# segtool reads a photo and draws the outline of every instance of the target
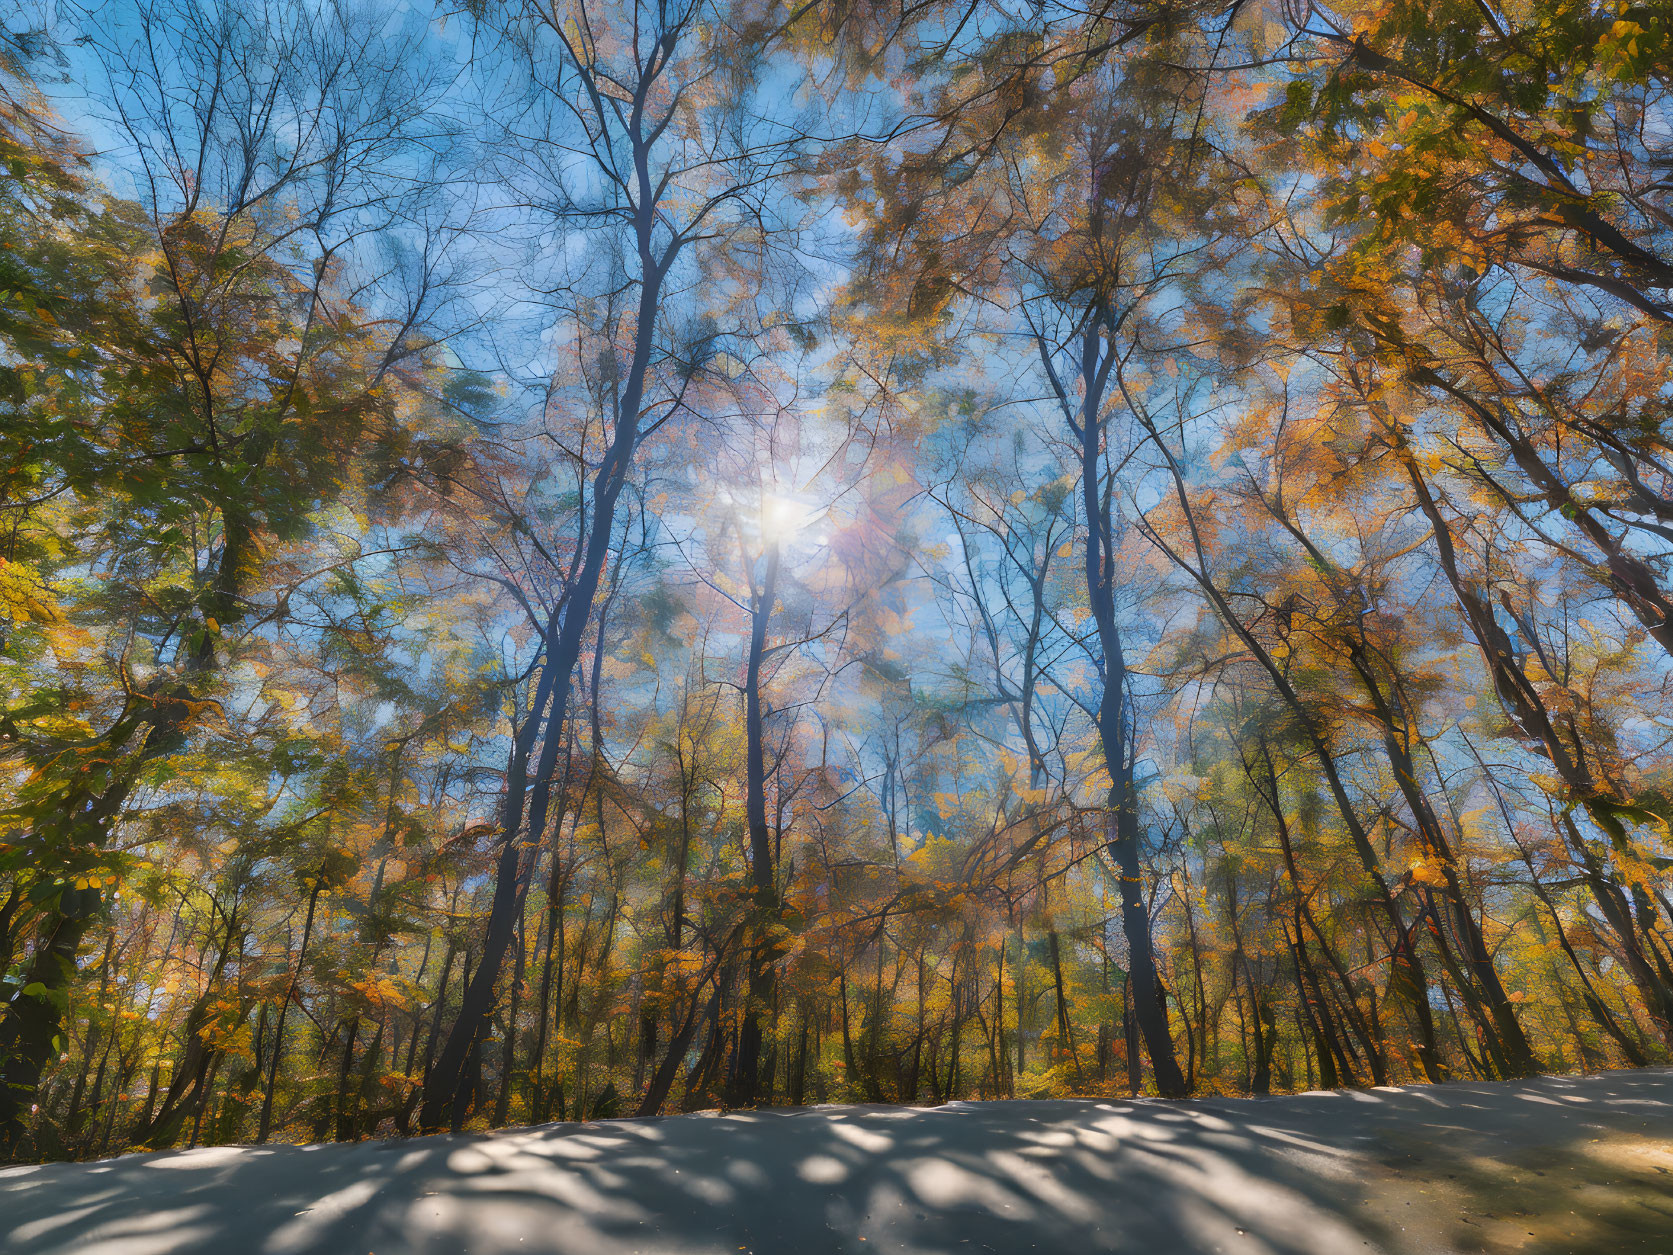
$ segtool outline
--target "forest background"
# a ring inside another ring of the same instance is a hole
[[[326,0],[13,6],[0,54],[0,1158],[37,1159],[211,1142],[322,1139],[729,1106],[1084,1094],[1248,1093],[1664,1063],[1673,1039],[1673,447],[1673,6],[1667,3],[946,0],[478,0],[464,9]]]

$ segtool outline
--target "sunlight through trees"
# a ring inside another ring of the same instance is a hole
[[[460,10],[288,0],[93,0],[15,12],[0,47],[0,833],[0,1159],[74,1158],[200,1143],[319,1140],[710,1108],[1028,1096],[1242,1094],[1664,1064],[1673,1038],[1673,8],[1664,3],[1159,3],[779,4],[774,0],[475,0]]]

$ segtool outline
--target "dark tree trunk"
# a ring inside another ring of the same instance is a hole
[[[1154,529],[1145,529],[1151,542],[1202,589],[1221,620],[1267,674],[1314,753],[1357,856],[1376,893],[1376,900],[1388,923],[1392,964],[1390,991],[1398,995],[1412,1015],[1418,1034],[1417,1053],[1426,1078],[1432,1082],[1442,1080],[1428,1001],[1428,981],[1412,941],[1412,931],[1383,874],[1376,850],[1351,800],[1318,720],[1272,654],[1235,612],[1226,595],[1211,578],[1206,551],[1181,468],[1164,438],[1139,414],[1148,434],[1167,465],[1191,541],[1194,563],[1170,546]]]
[[[678,240],[658,255],[652,251],[657,207],[643,195],[633,214],[641,275],[633,353],[616,409],[611,442],[594,476],[591,513],[581,566],[546,625],[542,647],[544,656],[534,698],[512,754],[501,821],[502,847],[495,869],[495,885],[480,961],[438,1062],[426,1080],[419,1124],[430,1131],[459,1118],[466,1068],[485,1031],[525,886],[525,853],[544,837],[556,761],[568,712],[572,681],[612,540],[617,502],[626,483],[639,433],[646,380],[652,362],[662,283],[683,245]],[[648,160],[649,147],[635,141],[635,159],[642,167]],[[527,768],[538,741],[542,751],[532,778]],[[639,186],[649,189],[648,177]]]
[[[1048,949],[1052,966],[1058,1026],[1059,1047],[1072,1065],[1077,1082],[1084,1085],[1084,1078],[1074,1043],[1061,963],[1059,934],[1054,927],[1047,931]]]
[[[1134,1096],[1141,1094],[1143,1089],[1142,1056],[1137,1022],[1133,1010],[1132,984],[1134,976],[1129,972],[1123,976],[1123,1027],[1129,1089]]]
[[[1562,736],[1536,685],[1528,679],[1513,639],[1497,620],[1487,592],[1461,572],[1450,529],[1404,438],[1396,435],[1395,444],[1434,539],[1437,557],[1492,679],[1501,704],[1524,744],[1544,757],[1603,831],[1612,832],[1619,824],[1605,790],[1601,789],[1585,766],[1583,756],[1574,752]],[[1673,1044],[1673,983],[1664,979],[1645,958],[1637,923],[1630,911],[1620,909],[1618,886],[1606,875],[1567,814],[1561,826],[1607,921],[1621,943],[1625,964],[1664,1040]]]
[[[751,595],[751,632],[744,681],[746,736],[746,813],[751,863],[751,882],[757,934],[747,962],[747,1000],[744,1008],[731,1101],[735,1107],[753,1106],[758,1098],[760,1057],[763,1038],[762,1020],[773,999],[776,953],[772,931],[778,916],[773,842],[767,816],[764,729],[765,716],[761,690],[761,670],[765,655],[767,631],[774,604],[780,561],[780,548],[774,540],[765,554],[763,577]]]
[[[524,920],[520,912],[517,923],[517,934],[511,978],[511,996],[505,1022],[500,1071],[492,1126],[503,1127],[508,1120],[509,1102],[515,1063],[515,1049],[517,1034],[517,1023],[523,984],[523,969],[525,949],[524,934]]]
[[[258,1144],[266,1142],[270,1130],[276,1078],[284,1046],[284,1029],[290,1003],[296,998],[299,979],[305,962],[308,945],[311,936],[318,899],[323,888],[326,870],[322,866],[310,891],[302,936],[295,962],[278,1014],[271,1047],[256,1140]]]
[[[1348,654],[1378,721],[1388,761],[1420,835],[1440,865],[1445,885],[1445,901],[1463,953],[1466,970],[1458,972],[1461,993],[1475,1006],[1484,1006],[1484,1029],[1492,1036],[1494,1053],[1500,1056],[1506,1077],[1533,1075],[1539,1067],[1488,951],[1480,926],[1466,899],[1451,846],[1434,809],[1416,778],[1416,766],[1407,743],[1398,733],[1406,727],[1383,692],[1362,644],[1350,641]],[[1466,983],[1476,986],[1466,992]]]

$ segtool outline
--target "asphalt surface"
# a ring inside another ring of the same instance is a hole
[[[0,1250],[9,1255],[150,1255],[179,1252],[243,1255],[531,1255],[898,1253],[1116,1252],[1151,1255],[1342,1255],[1354,1252],[1521,1252],[1673,1255],[1673,1069],[1518,1082],[1317,1093],[1261,1100],[956,1102],[939,1108],[831,1107],[544,1126],[485,1135],[315,1146],[220,1147],[82,1163],[0,1168]]]

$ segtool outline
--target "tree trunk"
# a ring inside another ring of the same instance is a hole
[[[768,626],[773,611],[780,560],[780,546],[773,540],[766,552],[763,577],[751,597],[751,631],[744,683],[747,754],[746,769],[746,805],[756,937],[747,962],[747,996],[739,1037],[738,1054],[731,1104],[740,1107],[754,1106],[758,1097],[760,1056],[763,1037],[762,1018],[774,997],[776,942],[772,934],[778,916],[773,843],[767,816],[764,723],[761,678]]]
[[[543,839],[557,756],[568,711],[572,680],[612,540],[617,502],[625,485],[639,431],[646,378],[652,361],[662,283],[681,246],[673,244],[658,257],[651,252],[656,206],[642,197],[635,210],[635,226],[642,269],[633,355],[617,407],[612,441],[594,476],[591,513],[583,561],[563,599],[554,607],[543,636],[544,660],[525,724],[519,733],[508,772],[501,827],[503,845],[495,869],[494,891],[479,963],[436,1067],[427,1078],[419,1120],[421,1129],[437,1130],[450,1120],[459,1121],[467,1061],[482,1039],[522,899],[525,851]],[[538,740],[542,753],[529,788],[528,763]]]
[[[313,927],[318,899],[323,888],[326,872],[322,865],[311,887],[302,935],[294,966],[279,1011],[273,1036],[272,1053],[267,1072],[256,1140],[258,1144],[265,1143],[270,1132],[276,1077],[284,1046],[284,1029],[289,1007],[295,997]]]

